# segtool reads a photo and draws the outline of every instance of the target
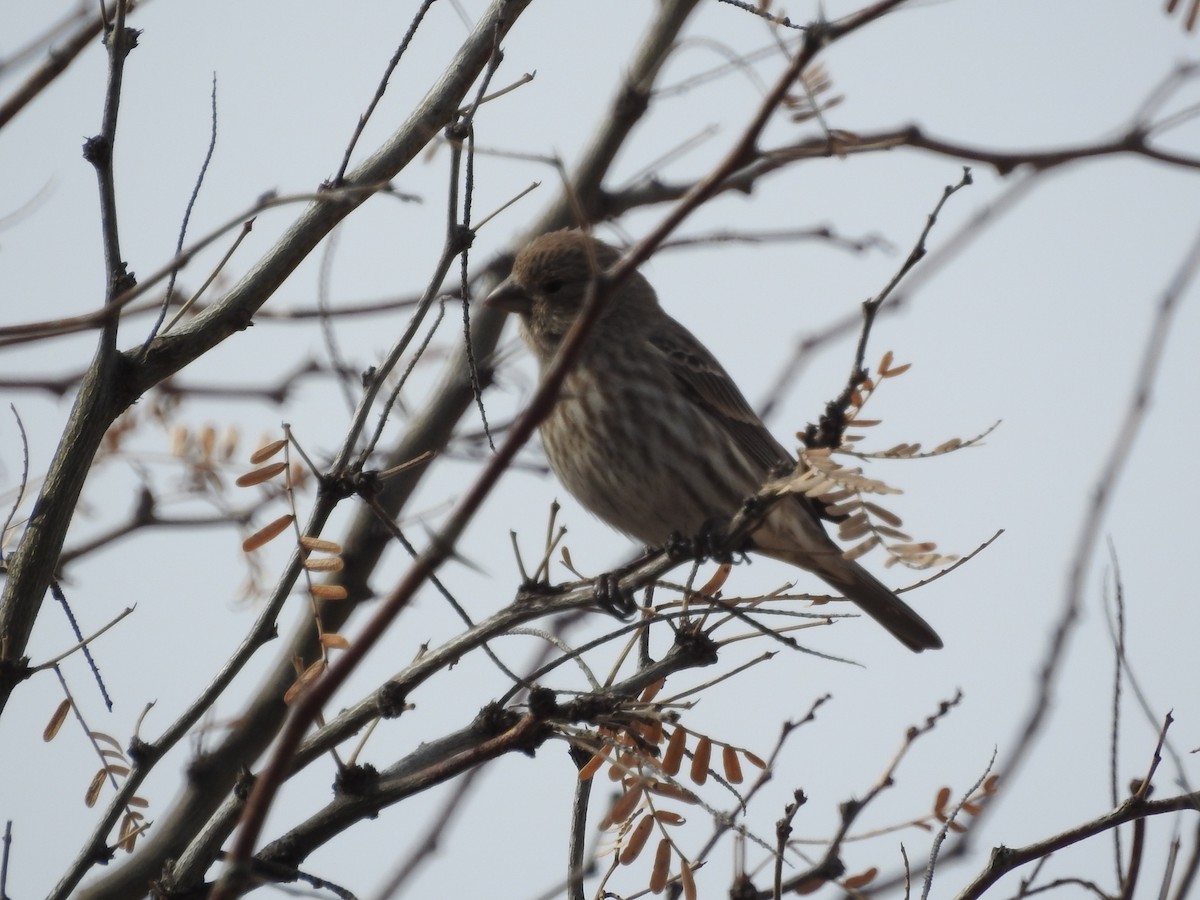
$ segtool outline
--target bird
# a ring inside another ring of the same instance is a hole
[[[795,459],[771,434],[725,369],[696,337],[661,307],[654,288],[637,270],[608,294],[539,431],[549,465],[565,489],[594,515],[622,533],[650,547],[663,547],[678,536],[697,536],[713,522],[732,517],[781,465],[795,466]],[[511,274],[487,295],[484,306],[519,315],[521,335],[543,374],[582,308],[591,282],[620,259],[622,251],[578,229],[565,229],[536,236],[515,254]],[[941,639],[926,621],[855,560],[847,559],[825,530],[815,501],[794,493],[773,504],[751,537],[752,551],[793,565],[817,576],[854,603],[914,652],[943,647]]]

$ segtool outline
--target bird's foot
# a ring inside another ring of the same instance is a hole
[[[524,595],[533,596],[547,596],[556,594],[562,592],[562,588],[551,584],[548,579],[544,578],[527,578],[519,585],[519,593]]]
[[[729,563],[734,561],[734,551],[728,547],[728,531],[731,518],[726,516],[717,516],[705,522],[696,536],[689,538],[684,536],[679,532],[672,532],[663,548],[669,559],[675,562],[712,560],[719,563]]]
[[[696,559],[698,550],[695,540],[686,537],[680,532],[674,530],[668,537],[663,549],[669,559],[673,562],[681,562]]]
[[[638,608],[632,591],[621,588],[620,579],[625,573],[621,571],[604,573],[597,576],[594,583],[594,600],[603,609],[623,620],[628,619]]]
[[[734,562],[734,555],[728,545],[728,533],[730,522],[730,517],[724,516],[716,516],[704,523],[699,534],[693,541],[696,551],[697,558],[707,558],[722,564]]]

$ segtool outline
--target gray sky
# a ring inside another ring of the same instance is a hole
[[[1061,606],[1080,530],[1121,421],[1160,298],[1200,226],[1200,182],[1195,172],[1125,155],[1076,164],[1045,176],[1025,200],[944,260],[939,249],[1021,179],[974,165],[975,185],[952,198],[930,240],[934,270],[874,332],[870,360],[889,349],[914,368],[872,399],[877,446],[970,437],[1003,420],[981,448],[870,469],[906,492],[890,505],[916,536],[963,555],[1004,528],[988,552],[916,594],[913,602],[945,638],[945,650],[913,657],[864,620],[812,633],[812,647],[863,662],[862,669],[786,653],[707,694],[687,722],[766,755],[782,718],[801,716],[820,694],[834,694],[817,722],[792,739],[772,786],[758,798],[749,825],[766,836],[794,787],[810,796],[795,833],[816,839],[830,834],[839,802],[868,789],[912,725],[961,687],[966,699],[905,761],[897,786],[861,824],[873,828],[923,815],[943,783],[960,793],[1011,747]],[[158,0],[131,21],[144,32],[128,66],[116,154],[124,256],[141,276],[168,260],[208,140],[211,79],[217,73],[219,143],[190,226],[199,236],[268,192],[310,192],[331,174],[416,4],[361,2],[331,6],[287,2],[172,4]],[[863,134],[912,123],[949,142],[1011,150],[1073,146],[1120,133],[1155,87],[1198,47],[1154,2],[946,0],[895,14],[831,50],[824,59],[843,103],[827,113],[830,127]],[[663,251],[644,269],[666,306],[716,353],[753,401],[764,397],[795,343],[843,318],[887,282],[962,163],[946,156],[900,151],[806,162],[761,182],[751,196],[724,196],[688,220],[681,234],[829,226],[845,238],[879,237],[894,248],[853,254],[817,241]],[[126,742],[146,701],[158,700],[142,729],[152,735],[171,721],[250,624],[255,606],[236,601],[246,574],[235,533],[217,530],[180,542],[178,534],[143,535],[70,569],[65,585],[88,632],[136,601],[136,615],[94,646],[117,707],[105,715],[78,658],[66,670],[92,725]],[[1185,752],[1199,743],[1194,663],[1200,616],[1190,575],[1200,483],[1187,462],[1198,435],[1193,351],[1200,329],[1197,288],[1191,287],[1172,323],[1151,402],[1100,532],[1118,557],[1128,606],[1129,654],[1156,716],[1174,708],[1174,738]],[[106,66],[98,45],[0,135],[0,218],[38,199],[0,234],[0,323],[76,315],[101,305],[103,272],[93,174],[79,147],[98,127]],[[555,3],[535,2],[506,41],[499,86],[536,69],[535,80],[482,110],[475,128],[480,147],[576,159],[653,4]],[[1086,565],[1085,607],[1046,732],[978,846],[1022,845],[1094,816],[1107,807],[1112,655],[1104,605],[1112,568],[1104,542]],[[495,767],[411,895],[531,897],[561,877],[572,771],[562,744],[548,744],[536,760],[506,758]],[[45,893],[92,826],[81,799],[96,762],[76,727],[45,746],[39,733],[62,693],[45,673],[20,689],[0,728],[7,774],[0,782],[0,817],[15,821],[9,893],[23,898]],[[395,180],[421,203],[373,198],[340,228],[328,275],[333,305],[414,292],[425,284],[443,237],[447,166],[445,148]],[[549,501],[558,496],[575,564],[599,572],[625,557],[630,547],[535,470],[508,476],[468,531],[463,547],[481,571],[451,565],[445,579],[470,610],[481,615],[510,599],[517,579],[507,532],[516,529],[527,559],[537,556]],[[774,56],[747,70],[659,100],[619,161],[612,187],[713,125],[717,132],[660,170],[671,181],[698,176],[730,146],[780,64]],[[438,790],[332,841],[306,867],[367,897],[440,806]],[[464,723],[496,692],[491,668],[471,658],[412,698],[418,710],[377,730],[363,759],[385,764],[423,740]],[[338,445],[348,413],[335,385],[307,379],[284,409],[227,401],[189,404],[180,421],[239,425],[247,442],[286,421],[318,457]],[[307,358],[324,358],[317,330],[263,321],[192,366],[180,380],[196,385],[271,382]],[[436,3],[358,146],[361,159],[401,120],[467,32],[451,5]],[[474,246],[476,261],[505,246],[550,200],[556,175],[545,165],[481,155],[477,162],[477,218],[539,179],[543,187],[485,227]],[[729,5],[707,4],[661,80],[668,86],[773,41],[763,23]],[[350,702],[457,627],[451,613],[428,591],[333,706]],[[769,423],[783,441],[813,419],[845,379],[854,348],[850,338],[814,352]],[[111,459],[91,477],[71,547],[133,506],[129,459]],[[0,350],[0,377],[62,376],[87,364],[93,335]],[[70,406],[41,392],[5,391],[29,431],[32,475],[43,472]],[[338,323],[338,345],[357,370],[375,363],[405,324],[397,314]],[[435,527],[472,478],[473,464],[441,460],[412,505]],[[492,421],[503,421],[530,393],[534,367],[519,349],[486,399]],[[1129,702],[1121,742],[1120,783],[1146,771],[1157,730]],[[332,767],[316,765],[288,790],[264,834],[324,802]],[[178,750],[145,787],[151,818],[168,807],[190,752],[217,739],[205,734]],[[262,214],[224,281],[244,273],[302,208]],[[44,27],[66,4],[12,4],[0,53]],[[802,575],[765,559],[735,570],[727,594],[753,594]],[[268,310],[313,305],[319,285],[319,251],[271,299]],[[159,485],[179,482],[163,433],[146,428],[133,445]],[[47,605],[29,653],[36,663],[72,643],[64,621]],[[845,848],[849,870],[898,864],[897,837]],[[1061,863],[1063,873],[1109,877],[1111,845],[1099,841]],[[10,415],[0,418],[0,481],[7,491],[20,475],[20,451]],[[1193,121],[1162,135],[1161,146],[1194,155],[1200,131]],[[942,870],[941,893],[957,891],[984,861]],[[664,212],[649,208],[621,221],[623,234],[640,237]],[[421,366],[405,401],[415,407],[437,373],[436,362]],[[766,144],[793,142],[814,128],[777,121]],[[1154,121],[1197,102],[1194,82],[1172,95]],[[224,246],[183,272],[180,283],[194,290]],[[462,331],[450,306],[436,346],[451,347]],[[914,861],[924,859],[927,836],[915,830],[900,834]],[[121,345],[134,346],[149,326],[146,316],[125,324]],[[1157,825],[1149,870],[1160,872],[1168,838]],[[867,560],[895,586],[923,577]],[[278,547],[260,556],[268,586],[284,555]],[[727,665],[770,649],[749,641],[722,660]],[[515,663],[537,649],[532,638],[509,638]],[[813,16],[814,3],[781,6],[797,22]],[[398,558],[375,581],[381,591],[403,570]],[[632,892],[643,875],[631,870],[614,887]],[[723,890],[725,874],[712,868],[708,890]],[[857,6],[829,0],[831,18]],[[536,441],[521,458],[540,465]],[[472,19],[485,4],[463,0]],[[823,589],[802,577],[797,591]]]

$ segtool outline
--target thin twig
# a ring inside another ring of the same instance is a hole
[[[341,164],[331,184],[336,187],[342,185],[353,151],[371,116],[387,89],[390,78],[411,42],[429,9],[436,0],[424,0],[415,14],[404,36],[385,69],[384,73],[366,110],[360,117],[344,152]]]
[[[185,209],[175,248],[175,256],[179,257],[181,253],[191,215],[215,151],[217,136],[217,80],[215,71],[212,78],[210,125],[210,139],[206,153]],[[159,314],[148,333],[142,349],[143,355],[158,333],[174,295],[174,289],[179,269],[171,271]]]

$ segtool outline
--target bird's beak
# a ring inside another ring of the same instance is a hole
[[[532,310],[532,299],[523,287],[516,283],[511,276],[498,285],[484,300],[484,306],[508,312],[527,314]]]

